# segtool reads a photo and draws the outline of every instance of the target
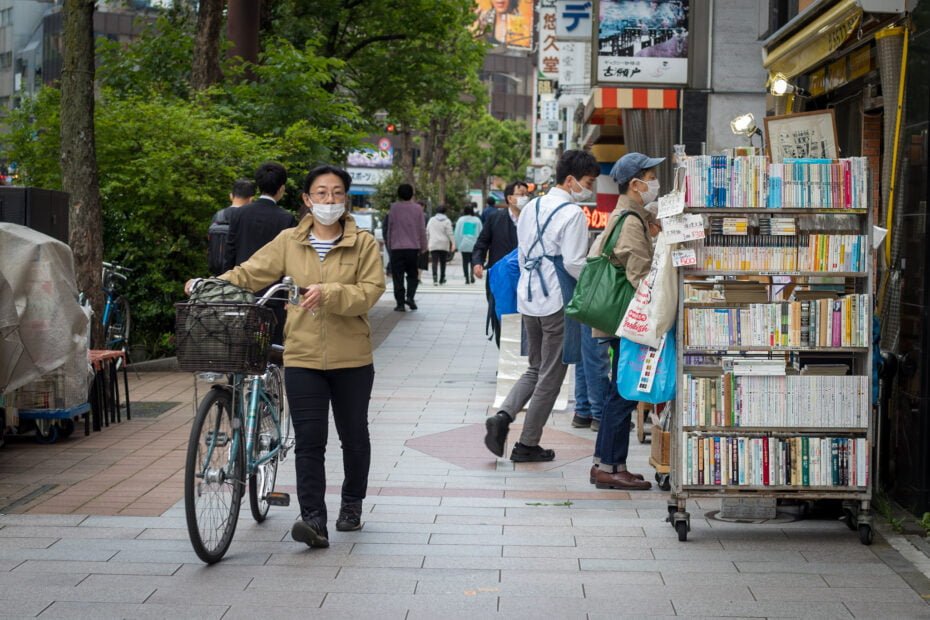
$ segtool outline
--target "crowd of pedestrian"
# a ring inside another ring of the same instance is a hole
[[[663,161],[633,152],[619,159],[610,174],[620,187],[620,197],[604,231],[590,244],[587,220],[579,204],[591,202],[600,168],[594,157],[586,151],[568,150],[557,161],[555,184],[546,194],[530,197],[528,184],[518,180],[506,186],[500,208],[490,196],[480,218],[472,202],[454,224],[441,204],[429,218],[410,184],[401,184],[382,226],[397,311],[417,310],[416,296],[423,260],[429,256],[434,287],[446,284],[446,263],[459,250],[466,284],[485,278],[496,264],[517,265],[515,305],[522,319],[522,342],[529,364],[496,413],[486,420],[485,446],[496,456],[504,457],[510,426],[527,406],[523,428],[508,457],[516,463],[554,460],[556,452],[539,444],[570,363],[576,366],[575,410],[571,425],[597,431],[590,482],[599,488],[648,489],[652,485],[626,467],[631,417],[637,403],[622,398],[617,390],[618,338],[575,322],[565,311],[588,257],[607,254],[634,287],[648,274],[652,257],[652,239],[659,231],[654,214],[645,207],[657,197],[656,166]],[[295,435],[295,463],[300,514],[292,529],[292,538],[313,547],[328,547],[324,461],[330,408],[341,443],[345,476],[337,528],[343,532],[361,528],[362,503],[366,495],[371,452],[367,414],[374,378],[371,336],[367,314],[385,291],[385,268],[376,238],[358,228],[346,205],[352,178],[342,168],[321,165],[308,171],[302,185],[300,219],[278,205],[285,192],[287,172],[279,163],[267,162],[256,171],[255,181],[237,180],[230,196],[231,205],[217,212],[209,228],[210,270],[218,278],[259,294],[288,275],[304,290],[299,306],[279,307],[275,342],[283,342],[286,389]],[[495,292],[486,284],[489,332],[500,347],[501,327]],[[603,247],[617,226],[621,227],[612,248]],[[192,279],[184,288],[189,294],[195,283]]]

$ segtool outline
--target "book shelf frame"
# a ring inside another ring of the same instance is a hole
[[[854,360],[849,374],[867,377],[868,411],[866,427],[729,427],[684,425],[684,398],[676,400],[671,418],[671,467],[668,521],[676,530],[680,541],[685,541],[690,530],[690,515],[687,510],[687,501],[697,498],[729,498],[744,497],[809,501],[824,499],[842,499],[848,527],[858,532],[862,544],[872,544],[871,508],[875,445],[875,414],[871,403],[872,369],[871,347],[787,347],[689,346],[686,341],[685,308],[736,308],[746,306],[749,302],[685,302],[685,283],[714,282],[708,278],[716,276],[779,276],[791,279],[792,283],[805,283],[810,278],[843,278],[847,293],[851,287],[857,294],[868,293],[874,307],[874,252],[872,248],[872,205],[867,209],[833,209],[717,208],[687,207],[685,212],[710,216],[731,215],[738,217],[755,214],[778,215],[856,216],[859,231],[869,245],[863,272],[843,272],[712,271],[682,268],[678,272],[677,365],[677,393],[684,394],[684,374],[697,367],[715,367],[713,363],[685,364],[685,356],[704,354],[710,356],[743,356],[769,353],[781,356],[790,353],[815,354],[819,357],[841,356],[846,360]],[[771,486],[684,484],[683,455],[687,438],[693,434],[724,436],[783,437],[826,437],[867,438],[868,484],[863,486]],[[784,282],[768,282],[760,285],[771,287],[784,286]],[[867,312],[870,343],[872,311]],[[705,227],[710,223],[705,216]]]

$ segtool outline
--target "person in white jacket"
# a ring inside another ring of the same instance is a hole
[[[443,205],[436,207],[436,213],[429,221],[427,225],[427,235],[428,247],[430,252],[433,281],[434,286],[439,285],[444,285],[446,281],[445,273],[446,265],[450,255],[455,252],[454,234],[451,220],[445,214],[447,208]]]

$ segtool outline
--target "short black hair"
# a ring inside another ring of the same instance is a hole
[[[487,203],[488,207],[492,207],[496,204],[496,200],[493,196],[489,196],[487,199]]]
[[[304,180],[302,189],[304,193],[308,193],[315,179],[324,174],[333,174],[337,176],[342,180],[347,194],[351,185],[351,176],[343,169],[335,166],[323,164],[325,165],[318,165],[310,169]]]
[[[277,162],[269,161],[260,165],[255,174],[256,180],[256,184],[261,192],[266,195],[272,196],[276,194],[282,186],[286,185],[287,177],[287,172],[284,166]]]
[[[436,207],[435,212],[438,214],[444,214],[448,211],[445,205],[440,204]]]
[[[560,157],[556,166],[556,184],[562,185],[569,175],[579,180],[586,176],[591,176],[596,178],[600,173],[600,167],[594,156],[590,152],[575,149],[565,151]]]
[[[233,184],[231,192],[233,197],[238,198],[250,198],[254,196],[255,192],[255,183],[248,179],[238,179]]]
[[[629,189],[630,183],[634,180],[642,180],[648,170],[653,170],[657,167],[652,167],[654,168],[643,169],[639,171],[623,184],[618,184],[618,189],[620,194],[622,195],[627,193]]]
[[[472,203],[468,206],[463,207],[463,214],[467,216],[474,216],[475,212],[475,208],[473,205],[476,203]]]
[[[515,193],[516,189],[522,186],[528,190],[529,188],[527,183],[518,180],[513,182],[509,184],[505,187],[504,194],[505,200]]]
[[[414,195],[414,189],[412,185],[405,183],[398,186],[397,194],[399,199],[404,201],[408,201],[412,199]]]

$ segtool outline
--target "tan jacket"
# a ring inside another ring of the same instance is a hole
[[[631,215],[624,219],[623,227],[611,254],[611,260],[614,264],[625,266],[627,279],[636,289],[642,279],[647,276],[651,268],[653,253],[653,247],[649,234],[643,225],[655,220],[654,216],[625,195],[621,195],[614,210],[610,215],[606,227],[595,240],[587,257],[596,257],[601,253],[603,245],[614,230],[622,214],[627,211],[633,211]],[[593,330],[594,337],[605,338],[614,336],[614,334],[606,334],[597,330]]]
[[[321,261],[308,239],[314,218],[308,213],[297,226],[283,231],[244,263],[218,277],[254,292],[268,286],[286,275],[292,277],[297,285],[303,287],[319,283],[322,288],[322,303],[315,314],[288,303],[285,329],[284,365],[322,370],[361,367],[372,363],[372,345],[367,314],[385,291],[384,271],[377,242],[371,234],[359,231],[352,217],[346,218],[342,240]]]

